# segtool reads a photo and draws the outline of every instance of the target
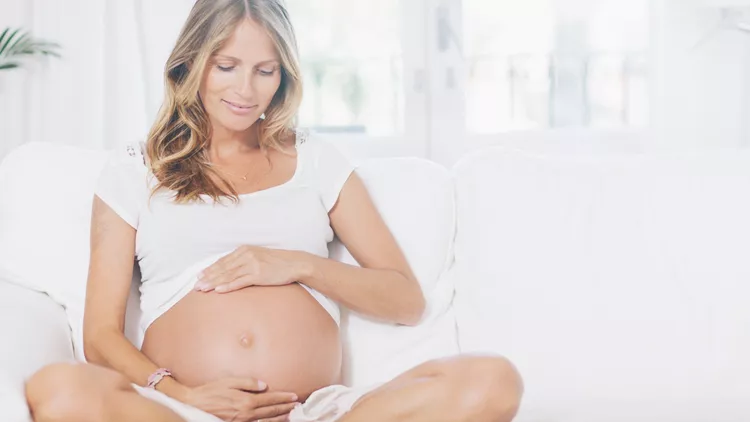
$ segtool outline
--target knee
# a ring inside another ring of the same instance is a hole
[[[125,380],[117,374],[111,376],[106,385],[92,385],[96,380],[96,371],[107,371],[79,363],[59,363],[47,366],[38,371],[26,382],[25,389],[26,398],[35,421],[39,422],[78,421],[86,420],[96,409],[97,405],[101,405],[103,396],[109,390],[120,388]]]
[[[461,420],[482,420],[502,422],[509,422],[514,418],[518,411],[523,393],[523,383],[520,375],[514,365],[504,357],[490,356],[463,356],[452,362],[447,362],[446,373],[453,390],[457,392],[458,406],[462,415]]]

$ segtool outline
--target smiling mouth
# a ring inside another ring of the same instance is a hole
[[[224,102],[229,105],[239,109],[248,110],[253,108],[257,106],[251,105],[244,105],[232,102],[225,100],[221,100]]]

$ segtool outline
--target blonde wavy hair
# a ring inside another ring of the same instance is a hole
[[[157,182],[151,195],[162,189],[176,191],[175,203],[202,202],[201,195],[209,195],[215,202],[226,196],[235,202],[239,202],[239,195],[229,182],[211,166],[207,151],[212,132],[209,118],[198,94],[207,62],[218,52],[232,35],[236,27],[245,19],[250,18],[264,27],[275,45],[281,61],[281,83],[265,114],[265,119],[257,121],[261,149],[273,148],[282,151],[282,139],[295,131],[297,113],[302,97],[302,84],[296,38],[283,0],[197,0],[191,11],[165,67],[165,97],[157,118],[149,133],[145,148],[150,168]],[[217,184],[210,175],[222,182]]]

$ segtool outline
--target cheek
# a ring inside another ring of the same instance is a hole
[[[232,80],[229,74],[214,70],[210,70],[204,82],[203,90],[207,97],[217,101],[221,98],[222,93],[232,84]]]
[[[280,86],[281,80],[280,76],[275,76],[273,77],[264,77],[261,82],[257,91],[265,106],[264,108],[268,106],[273,99]]]

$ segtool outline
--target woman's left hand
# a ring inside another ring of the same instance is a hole
[[[246,287],[259,285],[266,286],[279,286],[294,283],[299,277],[300,272],[298,263],[289,259],[289,251],[282,251],[254,246],[245,245],[240,247],[233,252],[223,257],[207,268],[199,275],[195,290],[206,292],[214,291],[221,293],[235,291]]]

